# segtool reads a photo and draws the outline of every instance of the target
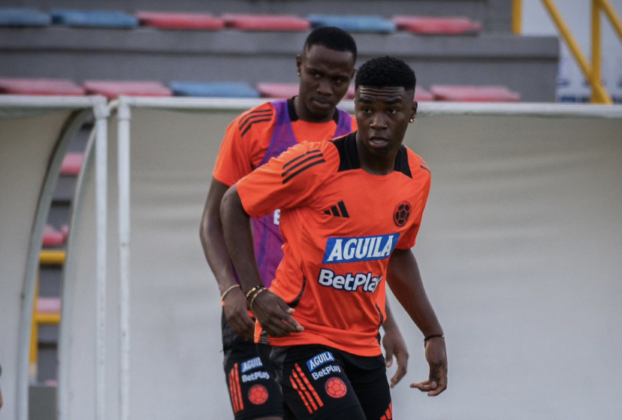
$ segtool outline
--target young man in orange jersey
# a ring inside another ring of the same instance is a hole
[[[358,131],[331,141],[297,145],[244,178],[226,192],[221,209],[226,242],[251,308],[257,319],[255,337],[263,364],[273,373],[281,387],[287,407],[286,418],[371,420],[392,419],[391,398],[377,332],[385,316],[385,279],[395,295],[424,335],[425,354],[430,367],[429,379],[411,386],[434,396],[444,391],[447,383],[447,363],[443,330],[425,294],[416,260],[410,249],[414,246],[430,187],[430,171],[422,159],[402,144],[409,122],[414,122],[417,105],[414,101],[415,74],[407,64],[397,58],[383,57],[366,62],[357,73],[355,107]],[[284,240],[284,257],[269,290],[262,285],[255,260],[249,218],[268,214],[277,208],[281,209],[281,230]]]
[[[218,282],[224,306],[222,324],[223,329],[224,365],[233,410],[236,420],[282,418],[283,403],[278,386],[269,376],[259,359],[253,340],[254,323],[247,310],[247,302],[238,284],[224,240],[220,216],[220,204],[225,191],[240,179],[289,148],[304,140],[327,140],[347,134],[356,129],[356,122],[351,116],[335,107],[345,94],[355,72],[356,44],[350,35],[337,28],[321,28],[312,32],[306,40],[302,54],[296,58],[300,84],[299,95],[292,99],[266,103],[241,115],[229,126],[218,157],[201,225],[201,238],[206,257]],[[265,287],[270,285],[283,255],[281,248],[283,243],[279,230],[279,209],[253,220],[254,244],[261,278]],[[383,342],[390,364],[393,354],[398,359],[398,369],[391,383],[397,383],[406,372],[408,353],[398,328],[390,316],[384,325],[385,335]]]

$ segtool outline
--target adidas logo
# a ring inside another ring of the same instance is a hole
[[[347,210],[343,201],[341,201],[335,205],[324,211],[324,214],[331,215],[338,217],[349,218],[349,215]]]

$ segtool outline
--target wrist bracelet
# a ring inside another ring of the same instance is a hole
[[[252,312],[252,307],[254,302],[258,295],[259,295],[263,292],[268,290],[268,289],[264,287],[264,288],[260,290],[256,293],[255,294],[252,298],[249,307]]]
[[[230,292],[237,287],[242,287],[238,284],[235,284],[226,289],[221,296],[221,301],[225,302],[224,301],[226,297],[229,293]]]
[[[251,296],[254,293],[260,289],[265,289],[265,286],[261,285],[258,285],[249,290],[245,295],[246,299],[248,300]]]
[[[424,338],[424,347],[430,339],[437,338],[445,338],[444,334],[435,334],[428,336]]]

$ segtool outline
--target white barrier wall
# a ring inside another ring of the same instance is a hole
[[[589,108],[596,116],[588,117],[584,107],[477,106],[425,104],[416,122],[410,127],[406,143],[427,160],[433,175],[432,189],[416,251],[428,292],[446,331],[450,371],[449,390],[434,400],[408,388],[408,383],[423,380],[427,373],[421,336],[394,299],[393,307],[411,352],[409,374],[393,392],[395,418],[540,420],[596,418],[618,420],[622,414],[622,336],[621,275],[622,223],[619,216],[622,205],[622,109]],[[224,380],[220,339],[220,305],[218,291],[202,253],[198,235],[199,222],[217,151],[226,126],[240,111],[201,111],[208,102],[198,102],[188,110],[133,108],[131,123],[131,375],[131,419],[223,419],[232,417]],[[75,290],[73,331],[70,420],[93,418],[93,343],[94,285],[79,281]],[[94,196],[92,187],[85,203],[78,272],[87,274],[94,255]],[[117,338],[114,325],[108,325],[108,418],[117,419]],[[110,243],[116,241],[116,125],[110,125]],[[109,321],[117,323],[117,250],[109,246]],[[177,100],[159,103],[162,109],[189,102]]]
[[[0,364],[4,367],[0,383],[4,398],[4,406],[0,412],[0,419],[27,419],[27,387],[28,349],[33,301],[43,229],[64,153],[70,141],[94,107],[103,105],[103,98],[20,97],[3,95],[0,99]]]

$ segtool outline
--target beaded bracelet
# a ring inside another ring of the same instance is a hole
[[[249,290],[245,295],[247,300],[251,297],[252,294],[261,289],[265,289],[265,286],[262,285],[258,285]]]
[[[252,297],[249,307],[252,312],[252,310],[253,304],[258,295],[259,295],[263,292],[269,290],[265,287],[261,289]]]

